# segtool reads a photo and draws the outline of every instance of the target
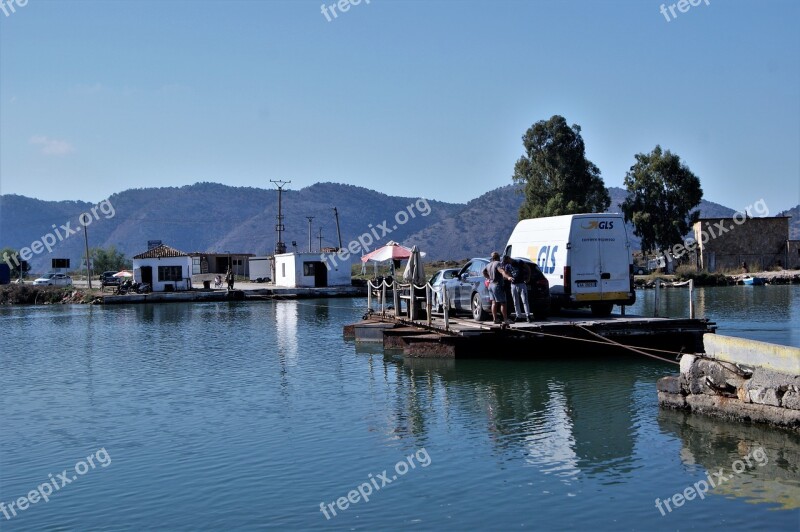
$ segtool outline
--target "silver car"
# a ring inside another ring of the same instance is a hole
[[[42,277],[35,279],[33,283],[34,286],[70,286],[73,284],[70,276],[64,274],[56,273],[50,273]]]
[[[443,312],[443,307],[444,295],[443,293],[445,281],[455,278],[459,270],[459,268],[439,269],[431,278],[429,282],[434,289],[433,294],[432,311],[440,313]]]

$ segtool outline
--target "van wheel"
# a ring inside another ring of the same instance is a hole
[[[474,293],[472,300],[472,312],[473,318],[477,321],[485,321],[488,317],[487,313],[483,310],[480,299],[480,295],[478,293]]]
[[[591,305],[591,311],[593,316],[602,317],[606,317],[610,315],[613,308],[613,304],[609,303],[595,303]]]

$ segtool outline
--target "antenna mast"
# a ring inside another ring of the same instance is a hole
[[[291,181],[273,180],[269,180],[277,186],[278,194],[278,208],[277,223],[275,227],[277,232],[277,241],[275,247],[275,254],[286,253],[286,246],[282,239],[282,232],[286,229],[283,223],[282,206],[282,194],[283,186],[291,183]]]
[[[336,207],[333,207],[336,223],[338,239],[338,250],[342,249],[342,241],[340,229],[338,211]]]
[[[312,249],[311,245],[312,237],[312,220],[315,218],[311,216],[306,216],[306,217],[308,221],[308,252],[311,253]]]

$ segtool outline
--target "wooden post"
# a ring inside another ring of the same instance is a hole
[[[446,287],[442,286],[443,294],[443,302],[444,320],[445,330],[449,330],[449,301],[447,292]]]
[[[689,318],[694,320],[695,315],[694,308],[694,284],[693,279],[689,279]]]
[[[400,314],[399,298],[398,287],[397,282],[393,280],[392,286],[395,317],[398,317]]]
[[[429,283],[426,282],[425,286],[426,294],[426,301],[427,321],[427,325],[430,326],[432,321],[432,315],[431,317],[432,309],[432,302],[431,300],[432,288]]]
[[[372,281],[368,279],[368,311],[371,310],[372,290]]]
[[[386,292],[386,288],[387,284],[385,280],[384,279],[381,283],[381,315],[385,317],[385,308]]]
[[[413,322],[415,318],[414,306],[414,285],[412,280],[409,286],[410,299],[409,300],[409,316],[411,321]]]
[[[661,282],[660,278],[656,278],[655,285],[654,308],[654,317],[659,317],[660,288]]]

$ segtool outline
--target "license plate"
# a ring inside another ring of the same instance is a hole
[[[576,286],[581,288],[590,287],[596,287],[597,283],[597,281],[593,280],[591,281],[576,281]]]

